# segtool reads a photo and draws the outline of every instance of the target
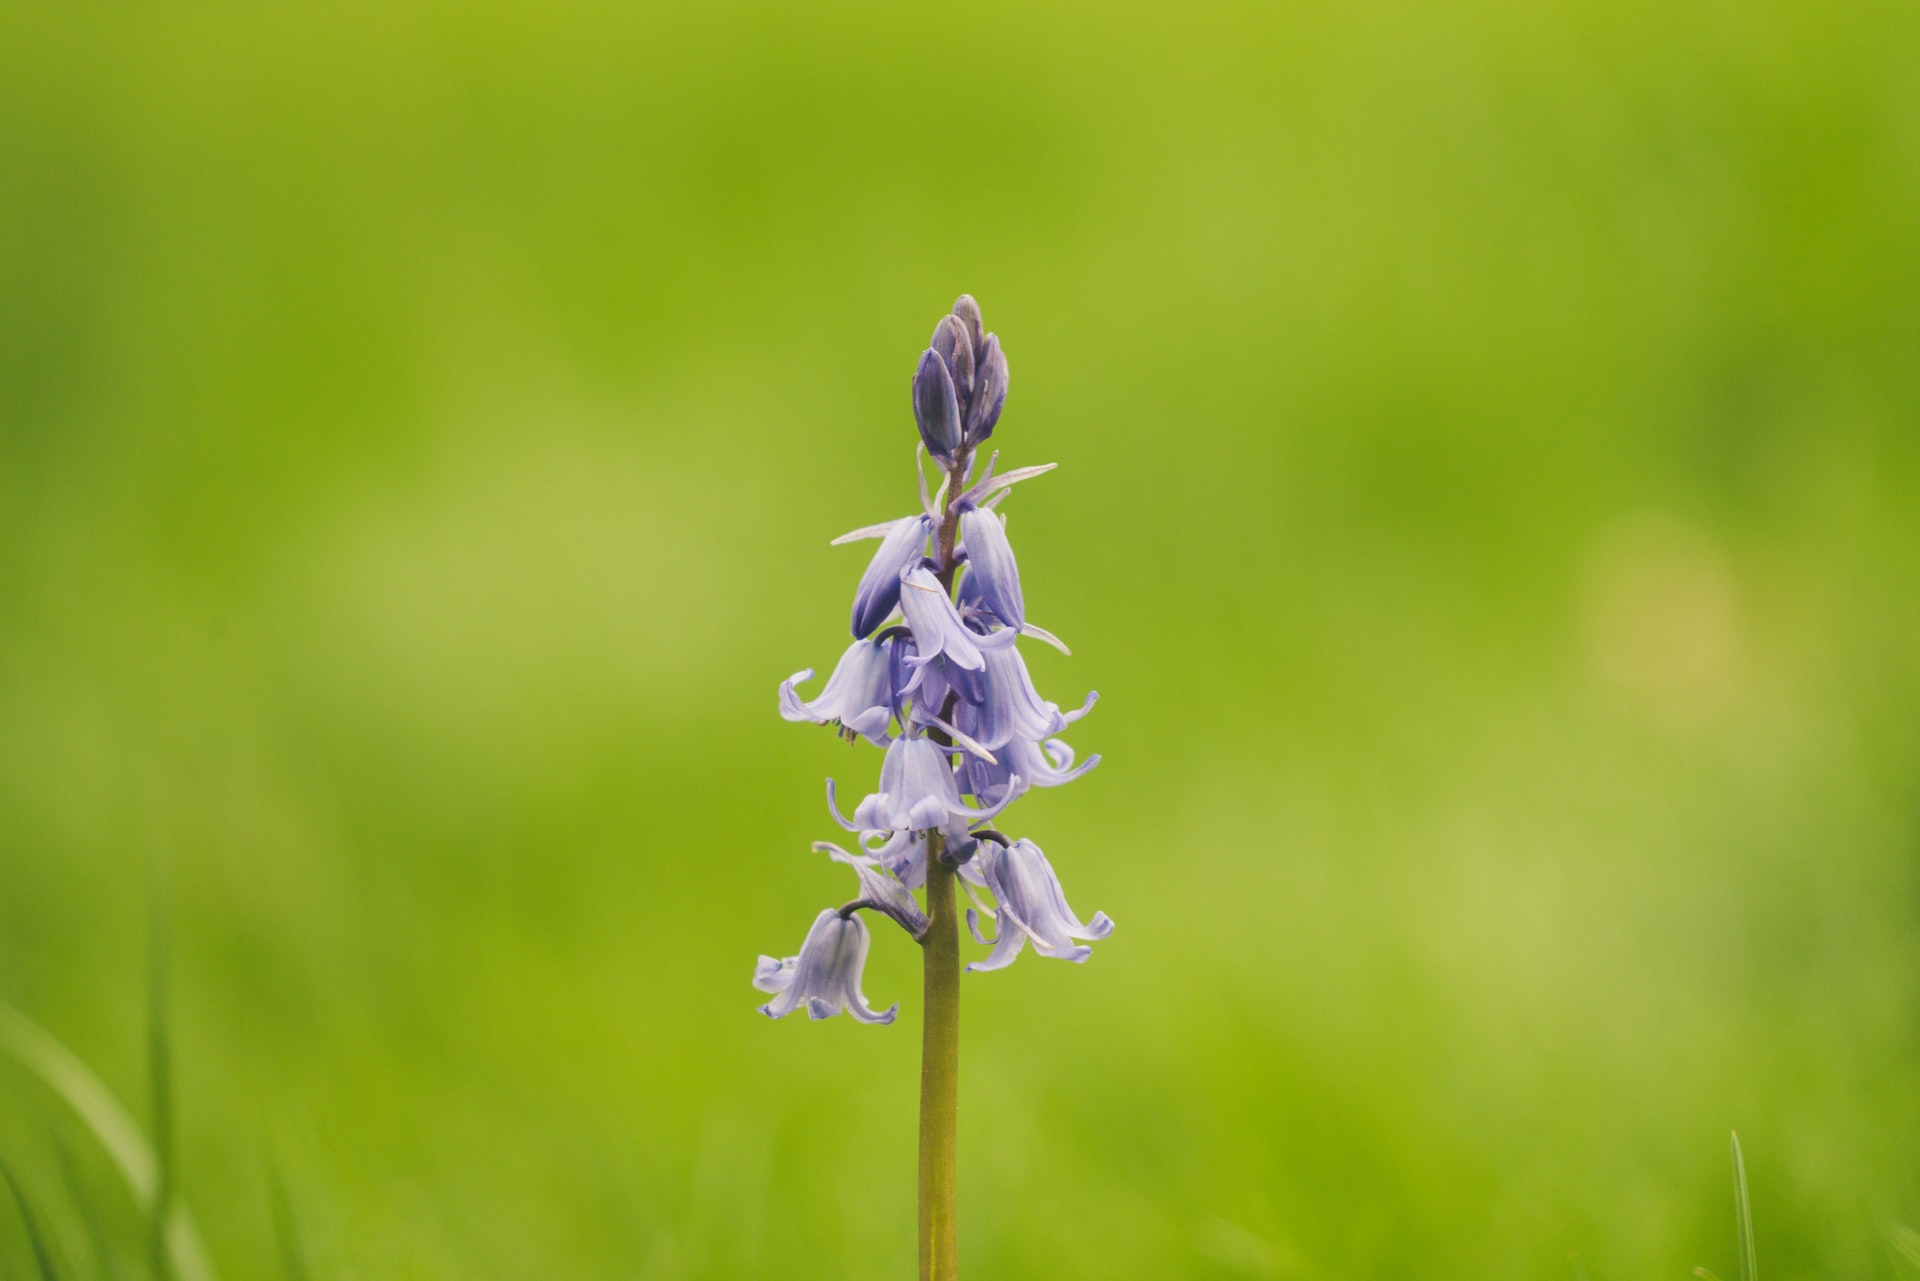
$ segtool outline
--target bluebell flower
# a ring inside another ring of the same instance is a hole
[[[904,685],[904,655],[895,651],[912,652],[906,636],[889,636],[868,640],[855,640],[841,657],[817,698],[803,702],[794,687],[813,676],[813,669],[804,669],[781,683],[779,691],[780,715],[787,721],[837,725],[848,739],[858,735],[883,748],[891,740],[887,729],[898,708],[895,691]]]
[[[983,804],[991,804],[1003,797],[1018,777],[1020,788],[1060,786],[1076,780],[1097,766],[1102,758],[1097,752],[1077,764],[1075,750],[1062,739],[1050,738],[1041,743],[1020,739],[1011,740],[993,753],[993,761],[969,755],[964,761],[965,790]]]
[[[987,634],[976,633],[965,625],[943,586],[930,570],[920,565],[901,574],[899,605],[914,638],[915,657],[907,661],[918,668],[945,654],[956,666],[973,672],[985,669],[982,649],[1001,649],[1015,644],[1018,634],[1010,630]]]
[[[968,971],[990,971],[1008,967],[1029,942],[1040,955],[1082,963],[1091,955],[1091,948],[1075,940],[1098,941],[1111,935],[1114,923],[1103,913],[1097,911],[1090,922],[1082,922],[1068,905],[1056,875],[1038,845],[1024,839],[1007,846],[985,840],[972,863],[996,902],[997,938],[985,939],[978,926],[979,911],[969,908],[967,921],[976,941],[993,945],[988,957],[967,967]]]
[[[837,804],[836,786],[832,778],[826,782],[830,811],[844,829],[854,832],[923,830],[940,827],[957,818],[970,820],[992,818],[1025,788],[1018,780],[1011,780],[1005,796],[997,804],[981,808],[967,806],[961,798],[948,752],[930,739],[918,734],[896,738],[888,747],[881,771],[878,791],[865,797],[855,808],[851,822],[841,814]]]
[[[897,1015],[898,1003],[882,1013],[871,1008],[861,989],[861,975],[871,941],[866,926],[856,915],[842,917],[834,908],[820,912],[796,956],[782,959],[761,955],[755,968],[754,987],[775,997],[759,1009],[770,1018],[782,1018],[804,1005],[811,1019],[819,1020],[844,1012],[865,1023],[891,1024]]]
[[[1053,736],[1086,714],[1097,699],[1097,693],[1090,693],[1082,709],[1064,714],[1057,705],[1038,696],[1019,650],[1011,646],[983,651],[984,674],[981,699],[976,703],[960,702],[954,716],[961,732],[993,753],[1014,739],[1037,741]],[[1011,631],[996,634],[1011,635]]]
[[[988,508],[974,507],[964,511],[959,520],[959,530],[967,551],[969,592],[1004,625],[1019,630],[1025,623],[1024,603],[1015,557],[1004,530],[1003,517]]]
[[[923,515],[907,517],[853,531],[834,540],[834,545],[875,537],[882,540],[857,587],[851,615],[851,631],[856,638],[866,637],[878,628],[901,602],[901,574],[924,558],[928,538],[933,522]]]

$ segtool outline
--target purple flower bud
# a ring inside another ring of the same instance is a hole
[[[953,380],[958,400],[963,409],[971,398],[975,380],[975,363],[971,337],[964,322],[954,315],[942,317],[933,334],[931,348],[941,356]]]
[[[955,386],[947,366],[938,351],[930,348],[921,357],[912,384],[913,409],[920,434],[927,448],[935,457],[944,460],[949,459],[959,450],[962,434],[962,419]]]
[[[796,957],[780,959],[762,955],[756,966],[753,983],[757,990],[777,995],[759,1010],[771,1018],[782,1018],[804,1005],[812,1019],[820,1020],[845,1011],[861,1022],[891,1024],[897,1015],[898,1004],[883,1012],[871,1009],[861,989],[861,975],[870,944],[867,926],[856,916],[841,917],[831,907],[819,913]]]
[[[975,299],[970,295],[963,294],[956,301],[951,314],[961,321],[967,332],[972,350],[977,356],[984,344],[985,337],[981,310]]]
[[[857,589],[851,616],[852,633],[856,638],[868,636],[900,605],[901,574],[919,562],[925,553],[926,539],[933,523],[925,516],[906,517],[893,523],[864,573]]]
[[[971,449],[990,437],[1003,409],[1008,387],[1008,367],[996,335],[988,334],[985,339],[984,346],[976,351],[973,394],[969,402],[963,434],[966,445]]]
[[[1009,803],[1024,787],[1011,787],[998,805],[981,808],[968,807],[961,799],[947,752],[930,740],[919,736],[898,738],[889,746],[882,766],[878,792],[868,795],[856,807],[851,822],[838,811],[835,784],[828,780],[829,809],[844,829],[854,832],[917,831],[943,826],[955,818],[969,820],[990,818]]]

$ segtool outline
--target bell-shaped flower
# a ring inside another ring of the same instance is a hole
[[[982,936],[978,923],[979,911],[968,909],[968,926],[977,941],[993,945],[988,957],[967,967],[968,971],[992,971],[1009,966],[1029,942],[1040,955],[1082,963],[1091,955],[1091,948],[1075,940],[1098,941],[1112,934],[1115,925],[1104,913],[1096,912],[1091,921],[1082,922],[1068,905],[1057,877],[1040,848],[1024,838],[1008,846],[984,840],[973,862],[997,904],[997,937],[990,940]]]
[[[922,439],[930,453],[944,461],[952,458],[960,449],[963,429],[963,420],[956,387],[947,363],[936,349],[930,348],[922,354],[912,381],[912,402],[915,419]]]
[[[1004,530],[1004,518],[990,509],[974,507],[962,512],[958,526],[968,552],[967,575],[970,596],[977,594],[978,601],[1003,624],[1017,630],[1025,624],[1024,604],[1015,557]]]
[[[843,654],[817,698],[803,702],[794,687],[812,677],[813,669],[804,669],[781,683],[779,693],[780,715],[787,721],[837,725],[847,737],[861,736],[883,748],[889,740],[888,726],[896,711],[895,676],[904,670],[904,661],[896,656],[895,649],[910,650],[910,643],[904,635],[871,640],[856,640]]]
[[[828,779],[827,789],[830,811],[843,828],[851,832],[920,831],[945,825],[955,818],[966,820],[990,818],[1012,801],[1025,787],[1016,780],[1012,780],[999,804],[982,808],[968,807],[961,799],[948,755],[954,749],[944,749],[922,734],[897,738],[887,747],[877,792],[867,796],[856,806],[851,822],[839,812],[834,780]]]
[[[1015,738],[994,751],[992,761],[970,755],[962,763],[965,791],[983,804],[990,805],[1002,799],[1017,777],[1022,788],[1059,786],[1076,780],[1098,765],[1102,757],[1096,753],[1077,765],[1074,749],[1060,738],[1050,738],[1041,743]]]
[[[899,604],[908,626],[913,633],[916,656],[909,661],[916,666],[922,666],[945,654],[958,667],[979,672],[985,665],[981,650],[1005,648],[1015,643],[1018,634],[1010,630],[987,634],[976,633],[965,625],[946,591],[932,572],[923,565],[903,571],[900,581]]]
[[[919,562],[925,554],[926,541],[934,522],[922,514],[858,529],[833,540],[835,545],[876,537],[882,540],[857,587],[851,615],[851,632],[857,638],[866,637],[879,627],[900,603],[902,573]]]
[[[820,1020],[845,1011],[861,1022],[891,1024],[897,1015],[898,1004],[883,1012],[872,1009],[861,989],[861,975],[871,940],[865,924],[855,915],[841,916],[834,908],[820,912],[796,956],[780,959],[763,955],[759,958],[753,980],[754,987],[775,997],[759,1009],[770,1018],[783,1018],[804,1005],[811,1019]]]
[[[1053,736],[1088,712],[1099,695],[1091,693],[1081,709],[1063,714],[1057,705],[1040,697],[1016,647],[984,651],[983,696],[977,704],[961,702],[954,713],[958,729],[993,753],[1014,739],[1037,741]]]

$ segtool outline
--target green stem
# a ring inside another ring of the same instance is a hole
[[[944,862],[942,834],[934,830],[928,837],[926,898],[930,924],[922,940],[924,963],[924,1022],[920,1103],[919,1162],[919,1281],[957,1281],[956,1178],[959,1008],[959,942],[954,869]]]

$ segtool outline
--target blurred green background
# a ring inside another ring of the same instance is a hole
[[[315,1276],[333,1278],[899,1278],[912,1276],[918,954],[878,932],[866,991],[903,1012],[892,1029],[760,1019],[747,976],[852,885],[807,844],[833,835],[820,778],[865,792],[879,756],[776,718],[777,680],[836,657],[863,551],[827,539],[911,508],[912,362],[956,293],[975,292],[1011,357],[1007,460],[1062,464],[1007,503],[1032,615],[1076,647],[1031,658],[1051,698],[1105,697],[1071,739],[1107,759],[1085,782],[1024,800],[1008,825],[1047,847],[1076,907],[1119,922],[1084,969],[1036,959],[965,981],[962,1260],[973,1277],[1670,1278],[1736,1270],[1727,1131],[1746,1142],[1763,1276],[1914,1276],[1893,1243],[1920,1213],[1920,20],[1908,2],[1361,0],[1348,4],[623,5],[78,3],[0,9],[0,995],[58,1035],[144,1115],[145,862],[156,845],[172,858],[181,1161],[186,1191],[226,1279],[280,1276],[273,1169]],[[133,1211],[69,1114],[14,1064],[0,1066],[0,1143],[77,1266],[87,1249],[56,1141],[135,1255]],[[30,1266],[12,1211],[0,1212],[0,1271]]]

